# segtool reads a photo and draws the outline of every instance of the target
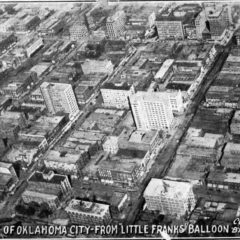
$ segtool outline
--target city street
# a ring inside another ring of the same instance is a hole
[[[165,147],[159,154],[156,159],[156,163],[152,167],[146,177],[142,183],[141,188],[141,196],[142,196],[145,189],[151,178],[155,177],[156,178],[162,178],[166,176],[173,162],[176,151],[190,124],[200,104],[203,99],[206,92],[216,77],[228,55],[230,49],[228,46],[224,51],[219,53],[216,57],[216,59],[206,76],[203,80],[201,85],[196,92],[195,97],[184,114],[183,122],[181,123],[179,128],[177,128],[175,132],[171,137],[168,143]],[[138,201],[136,201],[132,210],[128,216],[127,223],[133,224],[139,211],[143,205],[144,200],[143,197],[140,197]]]

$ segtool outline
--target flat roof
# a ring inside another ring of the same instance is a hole
[[[166,73],[168,70],[172,65],[174,61],[174,59],[168,59],[164,61],[164,62],[154,77],[155,79],[162,78],[163,78]]]
[[[39,197],[43,199],[54,200],[57,198],[58,198],[58,196],[53,194],[43,193],[37,191],[25,190],[23,193],[23,195],[32,196],[34,198]]]
[[[130,86],[127,82],[123,82],[119,84],[115,83],[115,84],[111,82],[107,82],[100,88],[105,89],[120,90],[128,90],[131,88],[131,84]]]
[[[74,164],[80,159],[81,155],[82,154],[73,154],[65,152],[66,153],[62,153],[58,151],[54,150],[49,150],[44,158],[44,160],[49,161],[59,162],[59,163],[63,162],[71,164]]]
[[[240,61],[240,56],[237,56],[229,55],[226,61],[229,62],[235,62],[239,63]]]
[[[67,207],[66,206],[65,211],[69,212],[73,212],[81,214],[81,213],[87,215],[85,214],[97,217],[102,217],[107,213],[109,212],[109,205],[100,203],[96,203],[88,201],[79,200],[75,199],[72,199],[69,203]]]
[[[205,136],[203,137],[195,137],[187,138],[186,144],[192,146],[202,148],[215,148],[216,146],[217,141],[216,138],[212,138]]]
[[[184,199],[188,198],[190,190],[192,189],[192,184],[189,182],[185,182],[177,180],[172,180],[162,179],[152,178],[149,183],[144,192],[144,196],[148,196],[159,197],[162,195],[166,196],[170,198],[175,198]]]
[[[60,185],[67,177],[67,176],[59,174],[56,174],[51,171],[49,173],[45,173],[37,171],[35,171],[30,177],[28,180],[30,182],[43,182],[47,183],[58,184]]]
[[[209,180],[224,182],[233,183],[240,183],[240,174],[238,173],[225,172],[222,170],[214,170],[216,171],[211,171],[208,177]]]
[[[228,142],[226,145],[225,150],[224,148],[224,153],[227,152],[233,152],[231,151],[235,152],[236,150],[236,154],[238,152],[240,152],[240,144],[231,142]]]

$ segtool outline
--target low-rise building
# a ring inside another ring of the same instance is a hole
[[[81,170],[84,166],[86,164],[86,160],[82,154],[85,152],[72,154],[65,152],[61,152],[54,150],[50,150],[44,157],[43,161],[47,169],[55,171],[61,174],[71,175],[74,178],[81,176]]]
[[[110,223],[111,221],[111,217],[109,207],[109,205],[97,203],[86,201],[74,199],[73,198],[65,209],[66,213],[67,212],[72,223],[78,224],[89,225],[106,225]]]
[[[136,186],[141,183],[141,178],[144,174],[149,162],[150,158],[149,153],[145,151],[135,150],[129,150],[123,149],[125,150],[120,150],[114,155],[110,155],[107,153],[99,155],[99,161],[97,165],[97,175],[101,182],[104,183],[111,184],[119,186],[132,187]]]
[[[12,190],[16,184],[18,180],[18,178],[14,168],[12,164],[3,162],[0,162],[0,198],[4,197],[4,194],[6,194]]]
[[[44,44],[44,43],[42,38],[36,38],[38,39],[34,39],[27,44],[26,49],[26,53],[28,57],[30,57],[38,50],[45,45]]]
[[[3,86],[2,90],[5,95],[10,97],[14,99],[18,99],[31,89],[37,82],[38,80],[37,76],[35,72],[26,72],[22,74],[18,74],[17,76],[10,77],[8,82],[7,84]]]
[[[155,130],[149,131],[143,131],[132,129],[123,129],[123,130],[119,136],[118,141],[118,147],[122,149],[132,149],[152,152],[157,147],[163,142],[163,133],[159,131]]]
[[[218,161],[221,156],[222,152],[221,152],[223,144],[223,135],[219,134],[209,134],[207,133],[203,136],[187,136],[186,141],[181,144],[178,149],[176,157],[193,159],[207,163],[212,164]]]
[[[113,72],[114,65],[113,65],[111,61],[107,60],[92,60],[86,59],[82,65],[81,63],[82,70],[85,75],[87,74],[98,73],[105,73],[109,75]]]
[[[229,191],[230,190],[235,191],[239,191],[240,189],[240,177],[239,173],[224,172],[223,170],[214,170],[216,171],[211,171],[208,176],[206,182],[207,180],[207,187],[210,189],[221,190],[225,190]]]
[[[227,169],[231,170],[235,170],[239,169],[239,160],[240,148],[240,144],[236,143],[228,142],[225,147],[224,149],[224,153],[222,159],[221,157],[221,162],[220,162],[222,166],[223,166]]]
[[[101,131],[101,132],[110,134],[114,131],[116,127],[119,123],[125,112],[124,110],[108,109],[101,108],[97,109],[89,115],[81,126],[82,129],[87,130],[96,130]]]
[[[71,185],[66,175],[55,174],[51,171],[47,173],[39,172],[36,171],[29,177],[28,182],[28,186],[22,195],[22,198],[25,203],[29,203],[33,201],[39,203],[39,204],[44,203],[50,204],[49,205],[49,207],[54,209],[58,207],[60,203],[60,202],[63,198],[68,196],[71,192]]]
[[[0,116],[0,138],[4,139],[13,138],[13,139],[16,138],[19,131],[27,126],[27,120],[24,114],[22,113],[17,112],[13,112],[5,111],[7,112],[2,112]]]
[[[164,82],[169,76],[170,74],[171,76],[172,71],[172,67],[174,60],[175,59],[168,59],[164,61],[164,62],[158,71],[155,75],[154,77],[155,81],[160,82]]]
[[[74,89],[74,90],[76,98],[79,104],[85,104],[87,103],[94,92],[94,88],[91,86],[87,86],[80,84]]]
[[[102,145],[104,141],[106,136],[105,134],[98,131],[93,131],[83,130],[79,129],[72,132],[68,138],[57,147],[55,148],[61,152],[65,151],[72,154],[83,153],[81,154],[85,156],[84,158],[88,159],[95,154],[98,150],[102,149]]]
[[[127,83],[114,84],[112,83],[105,83],[101,88],[101,92],[104,104],[107,107],[126,108],[129,108],[129,97],[135,93],[135,90],[133,84],[132,86],[127,84]]]
[[[192,211],[195,206],[196,202],[192,188],[194,186],[189,182],[183,182],[176,179],[160,179],[152,178],[144,192],[144,197],[146,201],[148,211],[149,210],[155,211],[157,210],[164,214],[177,215],[177,217],[183,216],[188,212]]]
[[[19,144],[14,144],[11,148],[5,155],[3,158],[4,162],[12,163],[16,162],[20,162],[24,165],[23,166],[21,170],[25,171],[31,164],[36,156],[37,156],[38,150],[38,148],[33,146],[34,145],[29,145],[21,143]]]
[[[37,121],[30,122],[28,128],[25,129],[20,131],[18,135],[20,141],[27,142],[36,143],[39,149],[43,149],[47,147],[49,142],[53,139],[58,132],[59,132],[66,122],[66,120],[64,116],[57,116],[51,117],[41,116],[41,117],[36,120]]]
[[[124,208],[125,207],[127,202],[129,199],[128,193],[120,192],[114,192],[110,200],[110,203],[111,207],[110,205],[111,212],[121,212]]]
[[[0,41],[0,51],[1,53],[5,51],[15,43],[17,42],[17,37],[13,34],[7,34],[9,35],[5,35],[1,36]]]

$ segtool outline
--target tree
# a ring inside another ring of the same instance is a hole
[[[40,213],[38,215],[39,218],[46,218],[53,213],[48,204],[46,203],[42,203],[40,206]]]

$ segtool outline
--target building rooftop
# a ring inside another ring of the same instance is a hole
[[[72,164],[76,164],[76,162],[80,159],[81,155],[82,154],[72,154],[65,152],[62,153],[58,151],[54,150],[50,150],[46,155],[44,159],[44,160],[57,162],[61,163],[62,162]]]
[[[154,78],[156,78],[154,79],[163,78],[166,73],[168,70],[172,65],[174,61],[174,59],[169,59],[165,60],[163,64],[160,68],[156,74]]]
[[[18,161],[24,162],[28,164],[29,165],[32,161],[38,150],[37,148],[32,146],[21,143],[22,144],[14,144],[10,150],[8,151],[4,157],[4,161],[12,163]]]
[[[124,113],[125,112],[121,110],[107,109],[99,108],[101,109],[96,109],[95,112],[91,113],[84,122],[81,127],[82,129],[87,130],[91,130],[107,132],[112,132],[115,128],[116,124],[117,125]]]
[[[168,93],[164,92],[152,92],[150,93],[148,92],[139,91],[133,95],[130,96],[130,99],[134,101],[137,101],[141,99],[142,100],[155,102],[159,102],[167,100],[168,102],[168,97],[169,97]]]
[[[185,199],[189,196],[188,195],[192,188],[192,184],[189,182],[185,182],[179,181],[176,179],[169,180],[152,178],[149,183],[145,190],[144,195],[147,196],[153,196],[158,197],[162,195],[167,196],[170,198],[174,198]]]
[[[107,82],[100,88],[105,89],[120,90],[128,90],[131,88],[131,84],[130,86],[127,82],[122,82],[118,84],[117,83]]]
[[[37,197],[48,200],[54,200],[58,198],[58,196],[52,193],[44,193],[36,191],[26,190],[23,193],[23,195],[31,196],[35,198]]]
[[[48,133],[49,134],[62,122],[65,117],[63,116],[56,116],[52,117],[42,116],[41,117],[36,120],[37,121],[32,122],[30,127],[24,129],[19,132],[19,136],[29,135],[29,136],[31,135],[48,137]]]
[[[114,159],[108,159],[110,158],[103,160],[98,164],[98,168],[101,169],[105,169],[122,172],[128,172],[132,173],[139,164],[140,166],[140,162],[139,159],[122,159],[118,158]]]
[[[30,182],[43,182],[47,183],[56,184],[60,185],[67,177],[68,176],[53,173],[53,171],[46,173],[35,171],[30,177],[28,180]]]
[[[187,138],[186,144],[192,147],[207,148],[215,148],[217,143],[217,139],[215,138],[213,138],[205,136],[203,137],[195,137]]]
[[[63,91],[72,86],[69,84],[63,83],[47,82],[43,82],[41,85],[42,88],[49,88],[53,87],[57,89],[59,89],[59,91]]]
[[[211,171],[208,176],[209,181],[210,180],[223,182],[236,183],[240,183],[240,174],[238,173],[225,172],[222,170],[214,170],[216,171]]]
[[[151,143],[159,133],[159,132],[154,130],[148,131],[135,130],[131,129],[130,130],[126,129],[124,129],[118,138],[126,140],[130,142],[136,143],[136,144],[138,143],[151,144]]]
[[[240,61],[240,56],[237,56],[229,55],[226,61],[229,62],[235,62],[239,63]]]
[[[236,143],[228,142],[226,145],[225,149],[224,150],[224,154],[226,153],[230,154],[231,153],[234,155],[238,155],[240,152],[240,144]]]
[[[1,174],[0,177],[0,193],[2,189],[1,190],[2,186],[4,187],[8,186],[8,185],[12,180],[12,176],[7,174]]]
[[[96,217],[102,217],[107,213],[109,212],[109,205],[105,204],[97,203],[86,201],[72,199],[68,205],[65,209],[65,211],[70,212],[80,213],[90,215]]]
[[[119,205],[126,194],[127,193],[121,192],[114,192],[112,196],[110,201],[112,206],[114,206],[118,207],[118,205]]]
[[[36,72],[37,74],[37,76],[41,76],[50,66],[52,64],[48,63],[40,63],[34,66],[29,70],[32,72]]]

